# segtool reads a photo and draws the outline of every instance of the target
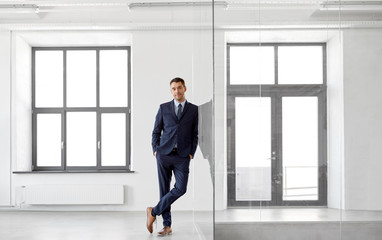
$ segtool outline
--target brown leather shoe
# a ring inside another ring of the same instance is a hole
[[[146,212],[147,216],[147,220],[146,225],[149,232],[152,233],[153,231],[153,224],[156,218],[157,217],[153,217],[151,214],[153,208],[151,207],[147,207]]]
[[[172,230],[170,226],[164,226],[164,228],[160,231],[157,233],[162,236],[167,235],[172,233]]]

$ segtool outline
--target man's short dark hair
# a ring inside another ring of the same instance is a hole
[[[183,86],[185,86],[185,82],[182,78],[178,77],[175,78],[170,81],[170,86],[174,81],[176,83],[181,82]]]

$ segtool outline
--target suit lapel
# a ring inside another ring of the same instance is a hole
[[[185,104],[184,108],[182,112],[180,120],[182,119],[188,109],[189,105],[187,100],[185,103]]]
[[[172,114],[171,114],[177,121],[177,117],[175,111],[175,104],[173,99],[171,102],[170,100],[170,107]]]

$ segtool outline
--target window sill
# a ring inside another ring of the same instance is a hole
[[[75,170],[59,171],[55,171],[51,170],[53,171],[14,171],[11,173],[16,174],[38,174],[55,173],[133,173],[136,171],[126,170]]]

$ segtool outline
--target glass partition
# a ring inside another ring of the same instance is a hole
[[[225,9],[214,7],[214,40],[215,154],[215,239],[310,239],[313,235],[318,239],[342,239],[342,226],[344,186],[344,144],[343,105],[342,46],[341,11],[329,11],[323,1],[230,1]]]

